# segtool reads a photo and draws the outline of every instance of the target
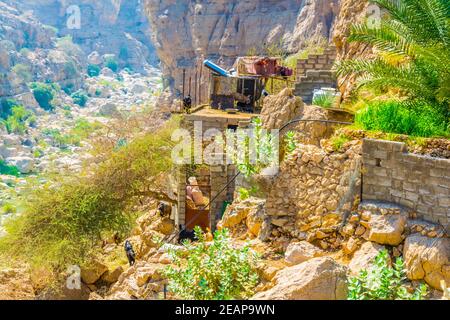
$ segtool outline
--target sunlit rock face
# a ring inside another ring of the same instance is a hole
[[[114,54],[118,59],[122,67],[130,67],[136,71],[143,72],[147,64],[155,65],[158,59],[154,53],[154,49],[150,37],[151,32],[147,17],[143,13],[143,4],[141,0],[104,0],[100,1],[92,0],[47,0],[41,1],[26,0],[14,4],[22,10],[31,12],[43,24],[57,28],[59,36],[71,35],[74,42],[80,45],[87,55],[96,50],[100,55],[107,54]],[[80,13],[79,18],[74,15]]]
[[[179,1],[169,0],[144,0],[144,7],[152,26],[152,38],[163,67],[164,74],[176,89],[180,91],[182,80],[182,68],[192,71],[197,63],[206,58],[211,59],[225,67],[230,67],[237,56],[246,54],[250,52],[261,53],[268,47],[274,46],[282,48],[289,52],[296,52],[309,41],[321,37],[330,38],[334,20],[339,11],[339,1],[309,0],[220,0],[203,2],[184,0]]]

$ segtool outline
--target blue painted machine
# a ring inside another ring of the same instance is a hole
[[[230,75],[230,73],[217,65],[209,60],[206,60],[202,63],[204,63],[204,66],[221,76],[225,77],[229,77]]]

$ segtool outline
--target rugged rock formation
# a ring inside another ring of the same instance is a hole
[[[148,64],[155,64],[157,60],[150,38],[150,28],[147,17],[143,13],[142,0],[109,0],[105,1],[83,0],[72,1],[62,0],[48,0],[44,1],[24,0],[18,4],[22,10],[29,10],[44,24],[57,28],[58,36],[70,35],[77,44],[88,54],[94,51],[101,55],[108,54],[114,54],[118,59],[122,67],[129,66],[135,71],[144,72]],[[70,28],[68,22],[74,12],[67,12],[68,8],[75,5],[80,9],[80,28]]]
[[[404,255],[408,278],[412,280],[419,280],[423,279],[431,286],[436,289],[441,289],[441,281],[444,280],[448,285],[450,282],[450,263],[449,259],[450,253],[450,240],[447,238],[441,238],[435,239],[426,237],[416,234],[406,238],[403,254]]]
[[[169,81],[179,93],[182,83],[182,67],[194,76],[196,64],[206,58],[212,59],[225,67],[231,67],[236,57],[245,54],[251,49],[263,53],[264,49],[273,45],[282,47],[289,52],[296,52],[309,40],[319,37],[329,38],[334,18],[338,10],[338,1],[306,0],[284,0],[280,1],[266,0],[236,0],[228,1],[220,0],[201,3],[188,0],[177,1],[167,0],[144,0],[144,6],[152,24],[153,39],[158,55],[161,60],[164,74]]]
[[[347,291],[346,276],[347,268],[339,264],[331,258],[327,257],[313,259],[295,266],[286,268],[278,272],[275,278],[276,285],[268,291],[258,293],[251,299],[262,300],[345,300],[347,296]]]

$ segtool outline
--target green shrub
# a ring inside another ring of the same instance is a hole
[[[74,127],[71,131],[72,134],[77,135],[84,139],[88,138],[92,133],[102,128],[103,127],[101,123],[97,122],[90,122],[84,118],[78,118],[75,123]]]
[[[218,300],[241,299],[250,297],[254,294],[253,290],[258,282],[258,275],[255,268],[258,258],[256,253],[252,252],[248,246],[241,248],[235,248],[232,244],[228,230],[216,231],[212,244],[206,244],[205,236],[199,227],[196,227],[195,232],[196,236],[199,240],[197,243],[193,244],[187,242],[183,243],[188,253],[182,253],[181,251],[171,252],[171,256],[174,261],[175,267],[169,266],[166,270],[166,274],[169,280],[169,289],[183,299],[206,300]]]
[[[13,106],[14,107],[19,105],[19,104],[16,100],[10,99],[1,99],[0,102],[0,119],[4,119],[6,120],[12,113]]]
[[[74,90],[74,85],[73,83],[69,83],[65,85],[62,88],[63,91],[68,95],[72,95]]]
[[[29,66],[24,64],[16,64],[12,69],[12,71],[18,75],[21,79],[23,82],[27,83],[31,81],[32,81],[32,77],[31,70]]]
[[[324,94],[319,94],[314,96],[314,98],[312,102],[313,105],[319,106],[325,108],[332,108],[336,100],[336,98],[333,94],[329,93],[322,93]]]
[[[5,161],[0,159],[0,174],[5,175],[9,175],[18,177],[20,174],[20,172],[17,167],[8,165],[4,162]]]
[[[84,107],[86,104],[88,100],[88,97],[86,92],[82,90],[78,90],[78,91],[72,94],[71,96],[73,100],[73,102],[81,107]]]
[[[100,67],[96,65],[90,64],[87,69],[87,73],[89,77],[96,77],[100,75],[101,69]]]
[[[379,253],[375,259],[375,263],[371,269],[361,271],[358,277],[349,278],[349,287],[348,300],[422,300],[427,294],[427,286],[423,284],[416,289],[414,293],[410,294],[404,284],[406,279],[403,260],[398,257],[392,268],[389,265],[389,255],[386,249]]]
[[[38,83],[32,83],[30,86],[33,92],[34,96],[40,107],[47,111],[50,111],[54,109],[54,106],[52,105],[52,101],[55,95],[55,88],[52,84]]]
[[[350,140],[349,138],[342,134],[341,134],[331,138],[330,141],[332,147],[335,152],[337,152],[341,151],[345,143],[349,142]]]
[[[365,108],[359,111],[355,117],[355,123],[359,126],[366,130],[376,130],[391,133],[402,134],[421,137],[445,136],[449,136],[450,132],[447,127],[445,118],[434,108],[424,104],[409,107],[404,103],[396,101],[389,101],[385,102],[372,102]]]
[[[12,214],[17,212],[17,208],[13,205],[9,203],[7,203],[2,206],[1,211],[2,214]]]
[[[114,57],[108,57],[105,61],[105,66],[110,69],[114,72],[117,72],[119,67],[119,65],[117,61]]]
[[[238,192],[239,194],[239,199],[243,201],[249,198],[250,197],[250,193],[248,189],[244,188],[239,188]]]
[[[27,110],[22,106],[14,106],[12,109],[12,113],[7,119],[2,121],[6,128],[9,133],[24,134],[26,130],[27,126],[31,126],[35,124],[36,120],[35,116],[32,112]]]
[[[76,264],[81,265],[90,258],[103,235],[117,232],[121,236],[127,235],[131,228],[135,206],[142,198],[156,196],[148,187],[151,180],[151,189],[158,186],[156,177],[171,170],[171,151],[174,144],[171,139],[172,131],[179,126],[178,120],[167,122],[165,127],[138,138],[116,152],[112,151],[102,155],[102,159],[95,168],[89,168],[90,175],[72,174],[68,172],[50,179],[46,186],[30,188],[30,194],[26,195],[22,214],[7,221],[5,225],[6,235],[0,238],[0,256],[28,262],[31,267],[45,268],[56,273],[66,270],[67,266]]]

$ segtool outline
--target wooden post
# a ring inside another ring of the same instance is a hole
[[[182,91],[181,108],[182,113],[184,108],[184,103],[183,101],[186,95],[185,94],[185,87],[186,73],[186,69],[183,69],[183,76]]]

